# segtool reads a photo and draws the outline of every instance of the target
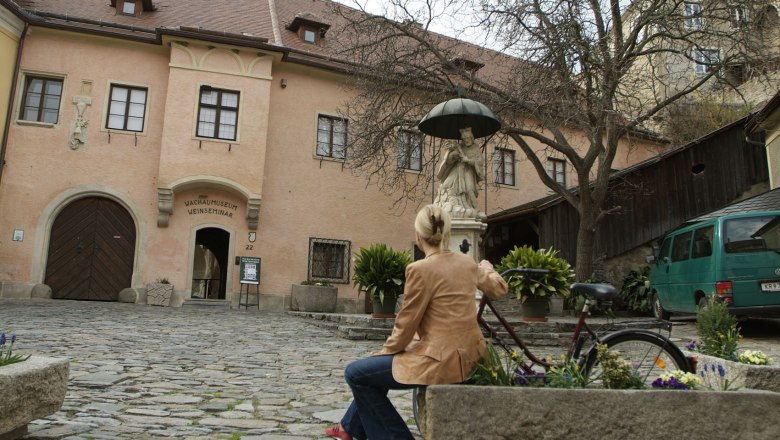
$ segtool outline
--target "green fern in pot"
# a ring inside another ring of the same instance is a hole
[[[354,266],[353,285],[361,292],[366,292],[371,300],[378,298],[383,305],[386,300],[395,302],[399,296],[403,294],[404,288],[406,266],[412,262],[411,254],[407,251],[396,251],[384,244],[373,244],[366,248],[360,248],[354,259]]]
[[[544,274],[533,275],[525,279],[522,275],[516,274],[510,276],[506,279],[511,289],[515,294],[517,299],[524,303],[531,297],[544,298],[556,294],[566,299],[570,294],[569,286],[574,281],[574,274],[569,263],[564,259],[557,257],[558,251],[551,248],[535,250],[528,246],[519,247],[515,246],[507,255],[502,258],[500,263],[495,269],[500,272],[512,268],[520,267],[538,269],[545,269],[550,271]]]

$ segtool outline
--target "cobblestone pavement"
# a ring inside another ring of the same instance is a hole
[[[352,341],[339,338],[331,331],[282,313],[169,308],[119,303],[63,301],[19,301],[1,300],[0,305],[0,329],[17,334],[16,352],[70,358],[70,381],[64,405],[58,413],[30,424],[27,439],[139,439],[152,438],[227,439],[234,438],[272,440],[321,439],[326,426],[340,419],[352,395],[343,378],[343,368],[350,361],[364,356],[382,343],[375,341]],[[414,424],[411,409],[411,391],[391,392],[394,403],[404,418]]]
[[[70,359],[70,382],[64,405],[59,412],[30,424],[27,439],[145,439],[150,438],[213,439],[274,440],[324,439],[323,428],[339,420],[352,396],[342,377],[344,365],[377,349],[382,342],[344,340],[330,330],[284,313],[159,307],[121,303],[50,300],[0,300],[0,330],[17,334],[16,352]],[[780,363],[780,320],[752,320],[742,323],[741,349],[761,349]],[[696,335],[695,318],[673,317],[672,340],[683,346]],[[393,401],[418,438],[411,411],[411,391],[400,391],[391,393]]]

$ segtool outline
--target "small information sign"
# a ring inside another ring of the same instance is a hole
[[[258,257],[239,257],[240,277],[240,284],[251,284],[258,285],[260,281],[260,275],[261,259]]]

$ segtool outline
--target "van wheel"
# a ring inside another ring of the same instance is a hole
[[[652,308],[654,317],[658,320],[669,320],[670,316],[669,312],[663,309],[659,296],[656,292],[653,296]]]
[[[698,302],[698,309],[701,310],[707,307],[709,302],[707,297],[705,296],[704,296],[700,298]]]

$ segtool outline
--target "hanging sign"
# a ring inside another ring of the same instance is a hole
[[[251,284],[258,285],[260,281],[260,275],[261,259],[258,257],[243,257],[239,257],[240,277],[240,284]]]

